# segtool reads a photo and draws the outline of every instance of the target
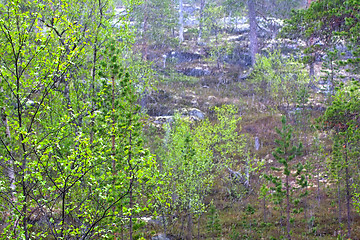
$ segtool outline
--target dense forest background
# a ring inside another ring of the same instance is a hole
[[[0,239],[150,239],[154,240],[189,239],[360,239],[360,115],[359,63],[360,59],[360,0],[354,0],[125,0],[66,0],[62,1],[40,0],[2,0],[0,7]]]

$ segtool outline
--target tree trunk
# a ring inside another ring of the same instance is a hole
[[[250,47],[251,60],[252,66],[254,66],[256,61],[256,55],[258,51],[258,40],[256,31],[257,29],[256,15],[255,6],[255,0],[248,0],[247,4],[248,10],[248,14],[250,29],[249,35]]]
[[[129,149],[128,162],[130,173],[130,182],[129,201],[130,215],[129,222],[129,231],[130,231],[129,235],[129,239],[132,240],[133,238],[133,215],[132,217],[133,211],[132,212],[133,206],[133,184],[135,180],[134,178],[134,174],[132,165],[131,160],[132,162],[132,133],[130,129],[129,142]],[[129,124],[131,127],[132,122],[131,119]]]
[[[95,83],[96,73],[97,55],[97,40],[98,42],[97,36],[94,43],[93,52],[93,61],[92,76],[92,80],[89,93],[89,98],[91,102],[91,112],[93,113],[95,110],[95,102],[93,102],[93,100],[95,96]],[[94,118],[92,118],[91,121],[90,126],[91,124],[90,137],[90,145],[92,145],[93,144],[94,132],[92,128],[94,125]]]
[[[188,240],[192,240],[192,214],[189,210],[188,220],[187,229],[187,235],[186,239]]]
[[[287,208],[287,237],[289,240],[291,239],[290,232],[290,193],[289,189],[290,191],[289,181],[289,177],[287,174],[286,179],[286,192]]]
[[[111,77],[112,81],[112,110],[115,111],[115,77],[113,76]],[[115,156],[115,133],[113,131],[112,136],[112,154]],[[115,157],[114,158],[112,163],[113,175],[117,174],[116,173],[116,164]],[[112,127],[114,130],[115,128],[115,120],[113,117],[112,122],[113,120]]]
[[[345,168],[346,174],[346,193],[347,203],[346,201],[347,209],[347,227],[348,229],[347,234],[347,238],[350,239],[351,239],[351,226],[350,209],[350,203],[351,199],[350,192],[350,182],[349,184],[350,179],[348,161],[348,153],[347,155],[348,149],[348,145],[346,142],[345,149],[345,158],[346,170]]]
[[[132,186],[129,193],[129,206],[131,210],[129,211],[131,211],[129,219],[129,239],[132,240],[133,238],[133,218],[132,214],[133,214],[132,210],[133,206],[133,195]]]
[[[309,222],[307,220],[307,195],[305,195],[304,198],[304,219],[305,223]],[[306,174],[306,180],[308,183],[308,177]],[[308,187],[306,185],[305,190],[306,192]]]
[[[184,40],[184,24],[183,7],[183,0],[179,0],[179,43],[182,43]]]
[[[203,23],[204,19],[202,18],[204,18],[203,13],[205,5],[205,0],[201,0],[200,5],[200,11],[199,28],[199,32],[198,36],[197,43],[200,44],[202,40],[203,28]]]
[[[197,229],[198,227],[197,231],[198,229],[197,238],[199,240],[200,240],[200,221],[203,213],[202,212],[199,216],[197,226],[198,224]]]
[[[263,220],[265,224],[267,222],[266,209],[266,196],[263,196]]]
[[[96,29],[96,33],[93,48],[93,60],[92,64],[93,64],[91,73],[92,77],[89,91],[89,95],[88,98],[90,99],[91,103],[91,112],[93,113],[95,110],[95,102],[93,102],[93,98],[94,99],[96,95],[95,90],[95,86],[97,65],[97,61],[98,55],[97,57],[98,49],[98,38],[103,15],[102,11],[101,0],[98,1],[99,7],[100,19]],[[92,118],[90,123],[91,127],[90,134],[90,145],[94,144],[93,143],[94,133],[92,128],[94,125],[94,118]]]
[[[314,85],[315,79],[315,73],[314,66],[314,62],[312,59],[311,62],[309,64],[309,73],[310,81],[309,85],[312,86]]]
[[[338,179],[338,220],[340,231],[340,235],[342,235],[342,215],[341,210],[342,212],[341,205],[341,193],[340,182]]]
[[[26,240],[30,239],[29,235],[28,222],[29,218],[28,217],[28,205],[29,195],[28,182],[26,178],[29,172],[27,169],[28,164],[27,163],[26,144],[25,146],[24,139],[25,139],[24,134],[20,132],[20,137],[19,138],[21,145],[19,149],[21,153],[22,157],[21,174],[21,180],[22,192],[24,200],[23,208],[21,213],[23,218],[22,223],[23,226],[24,236]],[[19,93],[20,87],[20,77],[16,76],[17,79],[16,84],[16,89],[18,93],[16,94],[17,108],[16,107],[17,113],[17,119],[19,127],[19,129],[23,129],[23,114],[21,110],[21,97]],[[16,70],[18,67],[18,62],[16,62]]]
[[[164,212],[162,209],[162,221],[164,229],[164,233],[166,237],[167,234],[167,226]]]
[[[147,57],[148,47],[146,35],[148,23],[147,6],[147,1],[145,0],[143,4],[144,6],[144,12],[143,29],[143,43],[142,60],[145,61],[146,61]]]
[[[14,194],[16,189],[15,182],[15,174],[14,163],[13,154],[10,150],[9,153],[9,157],[7,169],[4,171],[7,173],[9,180],[9,185],[11,192],[11,201],[15,201]],[[11,142],[11,134],[7,116],[5,106],[2,110],[2,118],[3,124],[5,127],[5,133],[9,143]]]
[[[317,195],[318,201],[318,207],[320,207],[321,196],[320,193],[320,166],[318,166],[317,177],[317,193],[318,197]],[[317,159],[316,157],[317,161],[319,161],[318,158]]]

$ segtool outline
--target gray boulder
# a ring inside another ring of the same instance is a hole
[[[203,120],[205,117],[205,113],[200,110],[196,108],[188,108],[190,109],[186,109],[186,111],[182,114],[185,115],[186,115],[195,120]]]
[[[203,76],[209,75],[212,73],[209,70],[201,68],[202,67],[197,67],[193,68],[189,68],[185,69],[181,72],[184,72],[182,73],[188,76],[200,77]]]
[[[151,240],[170,240],[170,237],[169,239],[165,233],[161,233],[159,234],[158,234],[152,237]]]

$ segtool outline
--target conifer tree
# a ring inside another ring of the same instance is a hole
[[[291,210],[293,207],[294,198],[293,194],[295,191],[295,187],[290,185],[290,178],[293,174],[294,177],[300,176],[299,182],[301,187],[305,187],[304,176],[301,175],[302,169],[302,165],[296,165],[292,162],[295,157],[301,155],[302,146],[301,142],[298,146],[293,145],[292,132],[292,127],[289,125],[287,125],[285,116],[282,117],[282,129],[275,128],[280,138],[275,141],[278,146],[272,154],[277,161],[281,166],[280,168],[272,167],[273,170],[281,173],[285,179],[276,176],[270,175],[266,176],[267,179],[271,181],[274,185],[271,189],[275,191],[274,193],[277,197],[276,196],[276,200],[278,204],[282,204],[283,199],[285,199],[286,211],[286,218],[287,238],[291,240],[291,227],[290,223],[292,222],[291,215]]]
[[[98,93],[99,99],[98,103],[101,111],[100,126],[103,134],[109,138],[111,144],[108,148],[109,155],[108,157],[111,161],[113,180],[112,198],[116,199],[121,192],[120,189],[128,191],[127,197],[121,202],[114,207],[114,212],[122,212],[122,219],[128,218],[129,228],[129,240],[134,238],[133,228],[135,213],[140,211],[139,201],[143,193],[141,189],[146,188],[146,184],[156,177],[156,168],[154,160],[147,150],[143,146],[141,116],[141,108],[138,104],[138,95],[135,84],[136,83],[128,72],[120,65],[121,49],[121,44],[113,38],[110,42],[104,53],[104,58],[102,62],[102,68],[99,74],[103,78],[102,85],[102,91]]]
[[[360,87],[358,81],[353,81],[347,85],[340,84],[340,88],[335,95],[332,104],[328,108],[320,119],[322,122],[324,129],[331,131],[333,138],[333,158],[330,164],[330,169],[332,170],[332,174],[338,182],[340,191],[341,178],[345,180],[346,199],[347,219],[347,237],[351,238],[351,200],[353,192],[351,186],[350,179],[354,177],[355,171],[357,166],[355,162],[359,155],[357,149],[357,145],[359,141],[359,116],[358,116],[360,109]],[[339,222],[341,218],[339,213]]]
[[[213,240],[218,236],[221,234],[221,226],[219,218],[219,215],[216,208],[214,204],[212,203],[210,206],[208,219],[207,224],[207,230],[209,234],[210,235],[211,235]]]

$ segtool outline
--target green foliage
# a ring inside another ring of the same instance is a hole
[[[101,1],[85,1],[92,9],[91,16],[83,13],[84,2],[75,2],[68,0],[56,5],[50,1],[13,1],[0,4],[0,24],[1,58],[0,81],[1,85],[0,98],[1,117],[3,121],[0,132],[1,171],[7,174],[0,176],[1,203],[6,209],[1,215],[7,223],[2,236],[17,239],[51,238],[60,239],[89,239],[94,237],[107,238],[118,232],[124,222],[132,216],[151,207],[152,192],[148,186],[156,182],[157,171],[153,157],[142,146],[140,117],[136,87],[134,81],[136,72],[129,66],[124,71],[123,56],[129,52],[132,35],[126,27],[126,18],[121,18],[124,28],[120,31],[110,27],[112,18],[110,6]],[[136,205],[130,203],[142,198],[146,189],[149,203]],[[123,41],[110,40],[110,36],[121,37]],[[100,65],[99,57],[108,60]],[[109,79],[115,80],[109,85]]]
[[[161,187],[172,194],[172,201],[168,201],[168,205],[161,204],[161,211],[166,211],[171,207],[179,210],[188,214],[198,215],[204,212],[207,207],[205,199],[211,188],[217,172],[222,172],[226,166],[232,166],[234,164],[234,158],[243,155],[244,140],[242,135],[238,133],[238,128],[239,118],[237,115],[237,109],[233,106],[227,105],[220,108],[215,108],[216,119],[216,123],[211,123],[209,119],[205,119],[199,122],[190,122],[188,119],[176,114],[173,122],[169,123],[165,130],[164,144],[159,152],[159,161],[166,183]]]
[[[343,179],[348,182],[350,176],[355,180],[353,183],[353,190],[357,190],[359,183],[357,180],[357,172],[355,170],[356,163],[359,156],[359,150],[358,146],[360,138],[359,126],[359,118],[358,114],[360,110],[360,95],[359,84],[357,81],[353,81],[346,86],[342,84],[340,89],[335,94],[332,104],[327,109],[322,117],[318,119],[322,124],[323,128],[332,132],[333,144],[333,157],[328,164],[329,171],[335,181],[339,182]],[[354,201],[356,208],[358,203],[358,198]],[[343,169],[346,171],[345,177]]]
[[[282,207],[286,206],[286,210],[287,228],[288,237],[290,237],[290,223],[292,218],[290,218],[290,212],[297,213],[291,210],[292,206],[298,202],[298,200],[294,198],[293,194],[298,187],[290,185],[290,177],[292,176],[296,178],[298,184],[300,189],[307,187],[307,182],[303,174],[302,176],[303,166],[300,164],[292,164],[292,160],[297,156],[301,155],[302,147],[301,143],[297,146],[293,145],[292,134],[292,129],[290,125],[287,125],[285,115],[282,118],[282,128],[280,129],[276,128],[276,131],[280,137],[280,138],[275,141],[278,146],[272,154],[277,161],[281,167],[272,167],[273,172],[278,172],[282,175],[265,175],[266,179],[270,181],[274,185],[269,188],[273,191],[273,199],[274,203]],[[285,199],[286,199],[286,203],[283,205]]]
[[[359,30],[360,24],[358,20],[360,15],[359,0],[326,0],[322,1],[313,1],[308,8],[293,11],[292,17],[286,23],[282,31],[284,37],[295,39],[303,39],[306,43],[306,47],[303,52],[308,55],[304,60],[307,64],[315,61],[314,54],[322,51],[326,51],[326,63],[323,68],[327,73],[328,81],[332,84],[331,88],[338,84],[333,80],[342,78],[338,73],[339,67],[347,66],[346,72],[353,71],[358,72],[359,68],[358,64],[360,51],[357,43],[359,38]],[[347,51],[351,51],[351,56],[343,59],[342,55],[348,54]],[[339,50],[338,46],[343,46],[342,50]],[[320,41],[324,44],[314,44]]]
[[[213,178],[211,173],[214,166],[212,160],[212,151],[206,140],[199,137],[198,138],[196,129],[191,129],[189,122],[183,119],[178,115],[176,115],[171,129],[166,130],[168,133],[165,146],[167,150],[164,155],[162,164],[164,172],[171,172],[170,179],[170,188],[177,197],[176,205],[182,209],[196,213],[202,212],[204,209],[203,198],[209,190],[212,184]]]
[[[216,37],[220,30],[222,22],[218,20],[224,16],[224,7],[215,2],[208,2],[205,6],[203,19],[204,31],[203,33],[206,39],[213,35],[212,33],[215,33]]]
[[[273,102],[278,106],[285,102],[288,104],[295,103],[297,99],[296,93],[306,86],[309,82],[309,78],[302,64],[295,60],[294,56],[286,57],[283,56],[280,51],[276,51],[265,56],[259,56],[250,77],[250,81],[253,85],[254,90],[256,93],[264,98]]]
[[[175,29],[177,29],[178,22],[177,17],[177,10],[175,9],[176,5],[173,1],[167,0],[146,0],[140,5],[135,6],[134,10],[131,14],[133,15],[136,20],[136,27],[141,37],[144,44],[153,44],[160,45],[175,46],[179,44],[175,37]]]
[[[208,122],[204,121],[199,127],[204,131],[208,131],[209,133],[210,140],[213,141],[215,154],[217,161],[227,166],[231,167],[235,165],[234,159],[244,156],[244,149],[246,144],[244,135],[240,134],[241,128],[239,124],[242,118],[238,116],[238,109],[233,105],[225,105],[221,107],[213,107],[216,115],[217,123],[211,127]]]
[[[239,233],[236,229],[236,225],[232,225],[232,231],[231,229],[230,239],[232,240],[236,240],[240,238],[240,234]]]
[[[221,235],[221,226],[219,218],[219,215],[216,208],[213,203],[212,203],[208,212],[208,219],[206,227],[209,235],[213,237],[211,238],[214,239],[219,236]]]

